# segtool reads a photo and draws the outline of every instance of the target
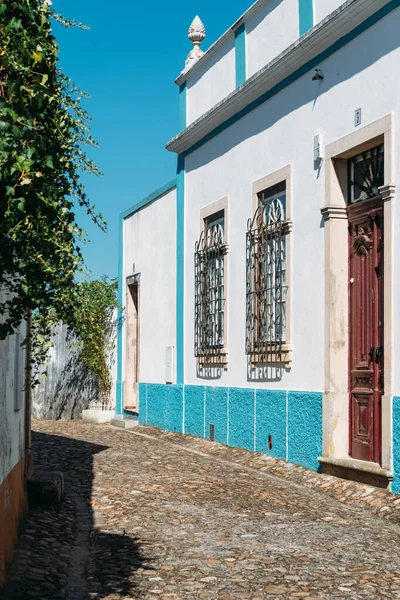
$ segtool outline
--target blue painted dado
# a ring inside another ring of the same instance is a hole
[[[394,397],[393,400],[393,453],[394,479],[391,486],[392,491],[397,494],[400,494],[400,397]]]
[[[201,437],[204,437],[205,433],[205,394],[206,392],[204,386],[185,386],[185,394],[184,398],[185,402],[184,427],[185,434],[190,434]]]
[[[257,390],[256,395],[256,451],[278,458],[287,460],[287,392],[283,391],[267,390]]]
[[[322,454],[322,393],[258,389],[154,384],[139,384],[139,422],[173,432],[183,432],[208,439],[210,435],[210,424],[214,424],[214,435],[216,441],[235,447],[240,447],[290,461],[317,470],[319,465],[317,458]],[[400,398],[398,406],[400,429]]]
[[[182,386],[174,385],[169,386],[160,384],[139,384],[139,423],[143,425],[149,425],[173,432],[182,432],[183,412],[183,403]]]
[[[229,415],[229,445],[235,447],[241,447],[253,451],[255,447],[255,419],[254,415],[255,403],[255,394],[253,389],[234,388],[230,388]]]
[[[317,458],[322,449],[322,395],[319,393],[305,392],[289,392],[288,397],[288,458],[289,462],[295,462],[312,469],[318,470],[319,465]]]
[[[215,441],[225,444],[228,444],[228,421],[229,399],[229,389],[221,387],[207,387],[205,388],[206,392],[206,413],[205,417],[206,421],[206,438],[210,440],[210,425],[214,424],[214,437]]]

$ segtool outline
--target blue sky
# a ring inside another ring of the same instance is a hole
[[[197,3],[180,0],[169,2],[157,0],[141,3],[134,0],[53,0],[53,7],[67,18],[80,21],[90,26],[91,30],[64,29],[56,24],[53,29],[60,46],[60,60],[65,73],[82,89],[92,95],[85,105],[92,118],[92,134],[101,146],[90,154],[104,174],[103,178],[85,177],[84,181],[89,196],[108,223],[109,233],[105,234],[93,226],[83,211],[77,210],[78,219],[87,232],[90,242],[83,247],[84,258],[94,277],[104,273],[112,277],[117,275],[118,237],[118,214],[172,179],[175,174],[176,156],[165,150],[165,143],[179,131],[178,88],[173,81],[181,70],[191,46],[186,31],[197,12],[205,24],[207,35],[203,49],[208,47],[252,4],[251,0],[203,0]]]

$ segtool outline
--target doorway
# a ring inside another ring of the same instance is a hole
[[[139,371],[139,310],[139,284],[136,280],[134,283],[127,283],[126,318],[126,348],[124,398],[124,410],[136,413],[138,408],[138,393]]]
[[[393,116],[387,115],[363,127],[359,128],[325,146],[325,205],[321,210],[324,221],[325,239],[325,353],[323,407],[323,448],[319,461],[324,472],[386,487],[393,476],[393,425],[392,420],[393,386],[394,238],[395,234],[394,209],[396,190],[394,185]]]

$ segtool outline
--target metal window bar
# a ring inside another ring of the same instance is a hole
[[[350,202],[352,203],[379,195],[379,187],[384,184],[384,145],[382,144],[364,152],[349,159],[349,170]]]
[[[278,194],[271,197],[260,194],[260,204],[251,220],[249,218],[246,239],[246,269],[247,273],[246,290],[246,354],[251,355],[254,361],[262,363],[282,361],[282,348],[286,335],[286,236],[285,207]]]
[[[224,347],[224,339],[225,281],[225,272],[224,257],[227,247],[224,241],[224,235],[223,228],[219,222],[210,226],[202,232],[200,238],[195,247],[195,357],[201,357],[206,363],[220,362],[222,351]]]

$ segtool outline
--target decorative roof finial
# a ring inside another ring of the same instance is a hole
[[[206,31],[204,26],[199,16],[196,16],[193,21],[189,29],[188,33],[188,37],[192,42],[194,46],[188,56],[186,60],[185,66],[185,70],[191,67],[194,63],[198,61],[204,53],[200,47],[201,42],[206,38]]]

